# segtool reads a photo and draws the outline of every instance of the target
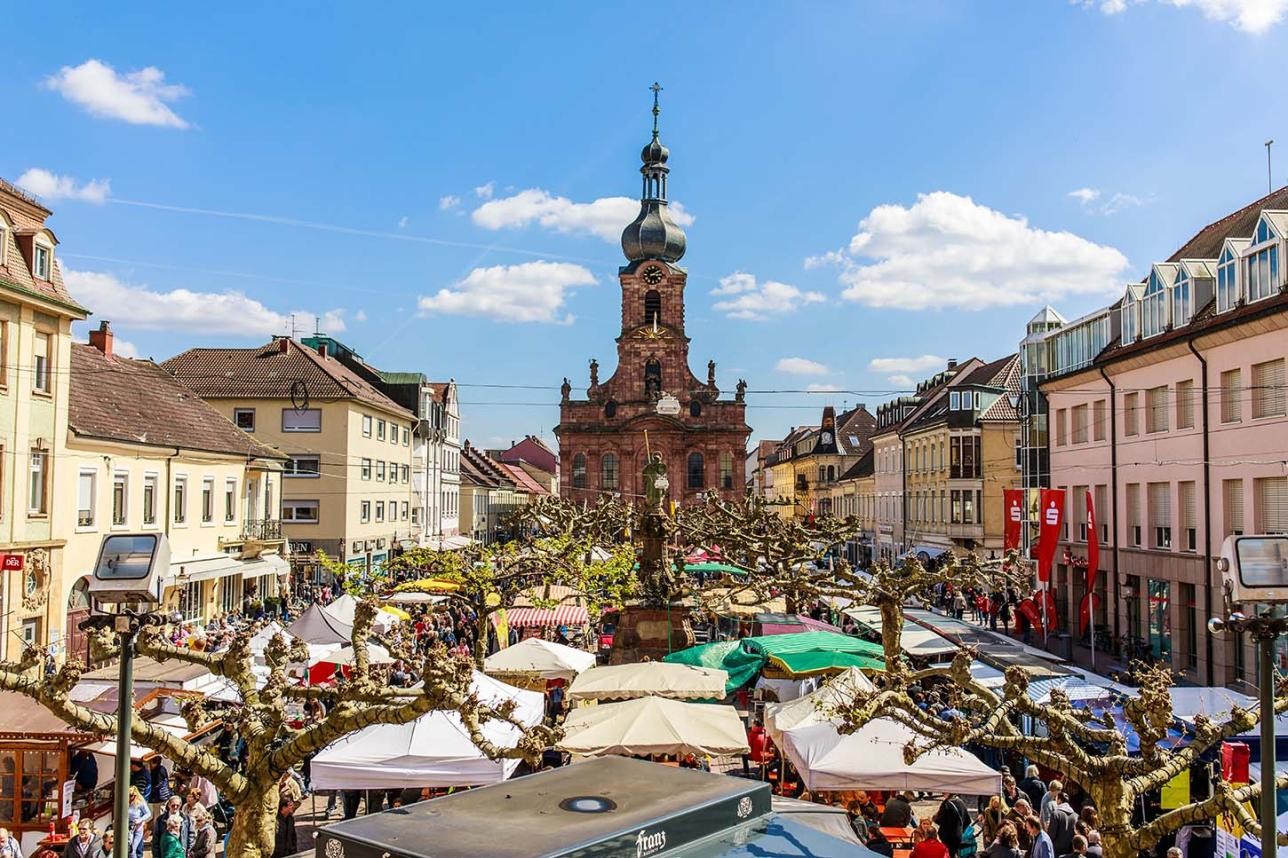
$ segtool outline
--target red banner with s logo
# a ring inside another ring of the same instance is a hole
[[[1019,549],[1024,509],[1024,492],[1020,489],[1003,489],[1005,511],[1004,526],[1004,550]]]
[[[1065,491],[1060,489],[1043,489],[1041,493],[1040,514],[1038,579],[1043,582],[1049,582],[1053,563],[1061,530]]]

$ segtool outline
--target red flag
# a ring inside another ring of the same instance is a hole
[[[1091,621],[1093,604],[1095,608],[1099,608],[1101,600],[1098,594],[1087,592],[1080,601],[1079,612],[1079,622],[1080,636],[1085,635]]]
[[[1087,538],[1088,542],[1087,567],[1087,591],[1094,593],[1098,572],[1099,528],[1094,507],[1092,492],[1087,489],[1085,500],[1086,504],[1088,533]]]
[[[1023,502],[1024,492],[1020,489],[1004,489],[1005,518],[1004,523],[1004,550],[1018,549],[1020,546],[1021,528],[1023,517]]]
[[[1064,500],[1064,491],[1059,489],[1043,489],[1041,493],[1040,514],[1038,579],[1044,583],[1049,581],[1061,529]]]

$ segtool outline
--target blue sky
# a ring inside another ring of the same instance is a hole
[[[7,43],[8,126],[0,147],[0,174],[42,194],[54,210],[60,260],[75,294],[141,355],[162,359],[193,345],[252,345],[296,322],[307,333],[313,317],[381,368],[416,370],[461,381],[465,431],[480,446],[552,430],[562,376],[584,385],[591,356],[611,372],[619,323],[618,235],[638,193],[638,152],[649,136],[649,83],[663,82],[662,138],[672,149],[671,195],[688,217],[688,326],[695,369],[714,357],[724,389],[746,377],[754,437],[777,437],[830,403],[879,402],[947,357],[997,357],[1013,351],[1027,319],[1049,300],[1070,319],[1103,304],[1202,226],[1266,192],[1265,139],[1288,138],[1288,95],[1272,81],[1284,55],[1288,0],[1026,0],[928,3],[692,4],[343,5],[12,7],[5,28],[34,36]],[[1288,151],[1275,166],[1275,186],[1288,180]],[[755,393],[815,386],[838,392]],[[475,385],[539,385],[550,389],[510,390]]]

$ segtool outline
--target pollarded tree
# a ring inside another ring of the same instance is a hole
[[[1065,781],[1078,783],[1098,810],[1105,858],[1133,858],[1188,823],[1209,819],[1224,811],[1234,814],[1245,828],[1259,835],[1260,823],[1243,806],[1260,795],[1260,784],[1234,786],[1219,780],[1209,798],[1169,810],[1141,826],[1134,825],[1134,814],[1146,794],[1156,791],[1225,740],[1255,728],[1263,714],[1258,709],[1235,708],[1222,723],[1200,716],[1195,719],[1192,741],[1183,748],[1171,748],[1165,740],[1175,720],[1169,691],[1173,680],[1166,667],[1140,667],[1142,682],[1139,692],[1123,702],[1122,715],[1141,740],[1138,754],[1129,753],[1126,740],[1109,715],[1074,707],[1063,690],[1052,690],[1049,701],[1038,704],[1028,693],[1029,674],[1017,667],[1008,668],[1000,695],[970,676],[971,652],[962,652],[949,669],[922,671],[922,675],[938,672],[946,675],[952,706],[962,715],[945,719],[919,708],[902,686],[858,696],[835,711],[845,730],[853,730],[875,718],[890,716],[927,741],[904,748],[908,762],[936,747],[961,747],[972,744],[1015,753],[1060,774]],[[1275,714],[1288,713],[1288,682],[1281,680]],[[1027,733],[1020,729],[1021,715],[1043,728]],[[1278,779],[1279,788],[1288,787],[1287,774]]]
[[[351,642],[355,650],[350,679],[333,688],[305,687],[291,683],[287,666],[307,661],[307,652],[301,641],[290,645],[280,633],[271,640],[263,654],[269,671],[266,682],[257,682],[249,632],[236,634],[227,650],[206,652],[170,644],[161,628],[147,627],[140,631],[134,650],[158,661],[177,661],[201,666],[230,681],[241,699],[234,705],[208,699],[192,703],[184,712],[193,727],[215,718],[245,742],[245,754],[238,766],[222,759],[211,748],[197,745],[138,718],[130,721],[133,741],[210,780],[236,808],[227,854],[247,858],[267,858],[273,851],[279,780],[284,773],[343,736],[372,725],[407,723],[433,710],[455,710],[477,746],[490,758],[519,757],[534,761],[557,736],[544,726],[528,729],[514,722],[512,705],[493,707],[483,704],[471,690],[472,664],[436,647],[421,662],[422,688],[394,691],[370,665],[367,645],[377,605],[365,599],[356,610]],[[70,697],[84,668],[71,660],[50,677],[41,676],[38,651],[28,650],[21,661],[0,663],[0,687],[29,696],[78,729],[108,737],[117,733],[117,718],[80,705]],[[499,748],[487,740],[481,727],[493,718],[509,721],[524,730],[515,748]],[[328,706],[324,719],[292,727],[290,709],[311,698]],[[103,656],[115,655],[115,639],[101,635],[95,640]]]

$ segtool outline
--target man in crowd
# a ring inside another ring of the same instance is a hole
[[[1054,851],[1052,840],[1043,829],[1040,817],[1031,814],[1026,821],[1026,827],[1033,842],[1030,858],[1057,858]]]
[[[1024,778],[1019,784],[1019,788],[1027,797],[1032,808],[1036,810],[1040,810],[1043,797],[1047,790],[1046,785],[1040,780],[1038,766],[1030,764],[1026,769]]]

